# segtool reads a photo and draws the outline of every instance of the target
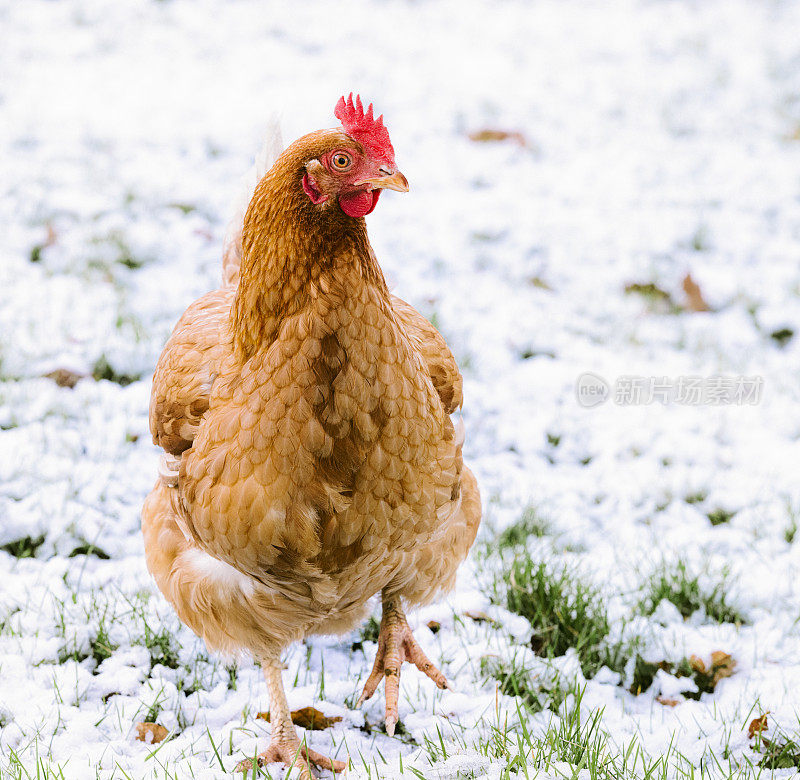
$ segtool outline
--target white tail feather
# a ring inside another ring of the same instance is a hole
[[[265,141],[260,151],[255,158],[254,164],[242,180],[240,192],[234,203],[233,215],[227,226],[223,247],[223,286],[237,286],[239,277],[239,270],[242,254],[242,231],[245,214],[257,185],[274,163],[283,150],[283,144],[280,124],[277,117],[273,117],[268,126]]]
[[[462,447],[465,441],[465,425],[462,416],[459,414],[456,422],[454,426],[454,446],[458,448]],[[451,421],[453,417],[451,414]]]

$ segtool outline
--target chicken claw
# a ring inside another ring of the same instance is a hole
[[[309,764],[332,771],[336,774],[343,773],[346,769],[346,763],[338,760],[332,759],[306,747],[299,739],[292,727],[292,733],[273,737],[269,747],[255,758],[244,759],[237,764],[235,772],[252,773],[254,766],[261,767],[271,763],[283,763],[289,768],[295,768],[299,770],[299,780],[313,780],[313,776],[310,770]]]
[[[402,662],[411,662],[422,672],[435,682],[439,688],[451,688],[444,674],[430,661],[416,641],[406,619],[398,598],[384,596],[378,648],[373,668],[356,705],[358,707],[375,693],[381,679],[385,679],[385,723],[387,734],[393,736],[398,719],[399,680]]]
[[[272,727],[271,741],[267,749],[256,757],[242,760],[236,767],[235,772],[251,773],[256,768],[271,763],[283,763],[289,768],[299,769],[299,780],[314,780],[309,764],[340,774],[345,772],[347,767],[346,762],[330,758],[310,749],[300,741],[291,718],[283,687],[280,661],[276,658],[262,660],[262,665],[270,696],[271,723]]]

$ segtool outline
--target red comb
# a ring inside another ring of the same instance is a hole
[[[394,166],[394,151],[387,130],[383,124],[383,116],[373,119],[373,105],[369,104],[365,115],[360,96],[356,96],[354,104],[352,92],[347,100],[342,96],[337,103],[334,113],[336,118],[340,120],[346,133],[365,146],[378,158]]]

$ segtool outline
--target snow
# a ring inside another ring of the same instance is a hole
[[[69,778],[226,777],[238,759],[265,747],[269,727],[254,715],[267,704],[258,667],[244,659],[231,690],[226,663],[209,655],[160,597],[144,565],[138,512],[158,470],[147,422],[150,377],[164,342],[183,308],[219,280],[222,239],[240,184],[275,115],[287,140],[333,123],[332,108],[342,92],[359,91],[382,111],[411,194],[386,196],[368,221],[373,247],[396,291],[437,322],[464,367],[466,458],[479,478],[485,505],[484,541],[533,504],[552,526],[543,547],[557,560],[574,561],[603,591],[615,622],[629,618],[650,571],[680,559],[712,587],[728,569],[731,600],[750,623],[719,625],[698,613],[686,620],[665,601],[652,616],[631,619],[652,662],[729,651],[739,665],[711,694],[667,708],[655,696],[677,697],[691,686],[661,669],[649,691],[633,697],[610,671],[587,681],[582,709],[603,708],[603,725],[620,747],[634,737],[655,758],[673,746],[713,776],[709,753],[758,762],[745,729],[750,719],[768,709],[770,725],[796,732],[800,657],[800,541],[786,541],[800,507],[796,465],[800,420],[797,374],[800,337],[781,345],[771,333],[800,330],[800,9],[793,2],[640,0],[527,2],[358,0],[350,4],[127,0],[0,3],[0,366],[0,545],[44,536],[32,559],[0,555],[0,772],[21,763],[34,772],[38,755]],[[307,734],[314,748],[353,758],[350,777],[412,777],[500,776],[502,764],[474,749],[515,705],[480,676],[482,656],[509,657],[531,634],[526,620],[490,603],[480,584],[500,559],[472,556],[450,598],[413,616],[417,639],[453,680],[456,691],[439,691],[413,669],[403,671],[400,714],[407,735],[392,740],[379,730],[382,696],[351,710],[376,648],[351,649],[360,635],[313,639],[287,653],[285,678],[291,707],[312,705],[345,719],[328,731]],[[576,401],[575,381],[588,371],[613,385],[619,377],[761,376],[764,390],[757,405],[603,404],[586,409]],[[681,280],[690,271],[713,311],[665,313],[625,286],[654,283],[685,306]],[[158,749],[134,740],[135,726],[155,703],[173,738]],[[89,376],[102,358],[131,384],[82,378],[72,390],[43,376],[58,367]],[[467,134],[487,128],[522,132],[528,144],[471,142]],[[438,743],[437,728],[452,747],[447,757],[430,763],[425,738]],[[465,618],[464,611],[483,611],[502,627]],[[706,516],[718,508],[735,514],[715,527]],[[107,651],[92,655],[100,627],[107,632]],[[531,729],[546,729],[549,714],[531,716]],[[556,664],[581,677],[570,653]],[[161,633],[175,659],[157,655]],[[84,555],[87,544],[109,556]]]

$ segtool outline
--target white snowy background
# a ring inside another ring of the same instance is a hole
[[[746,730],[751,719],[769,711],[767,733],[798,740],[800,673],[799,480],[800,254],[800,3],[769,0],[620,0],[307,2],[103,0],[0,2],[0,563],[0,778],[227,778],[238,760],[266,746],[270,726],[254,715],[267,707],[264,681],[251,661],[230,670],[179,624],[146,572],[138,516],[158,463],[146,425],[150,378],[163,344],[186,305],[219,282],[222,238],[233,200],[274,114],[287,140],[332,124],[338,95],[357,90],[383,113],[411,194],[386,196],[368,222],[373,247],[396,291],[435,321],[453,347],[465,374],[466,457],[480,478],[486,518],[477,553],[463,568],[456,593],[413,617],[418,639],[454,682],[455,692],[441,692],[410,667],[402,681],[400,736],[392,740],[381,730],[382,694],[361,710],[350,709],[374,656],[375,644],[359,637],[315,638],[287,653],[285,678],[292,707],[313,706],[344,719],[329,730],[305,734],[314,748],[352,759],[351,777],[536,777],[539,770],[486,749],[498,729],[518,733],[515,699],[501,695],[480,661],[525,652],[533,627],[492,601],[488,580],[505,565],[493,548],[495,535],[532,506],[548,526],[527,550],[534,559],[572,566],[601,591],[614,634],[635,632],[643,659],[656,663],[724,651],[736,660],[735,672],[697,700],[681,696],[692,684],[663,670],[641,695],[630,694],[632,666],[584,681],[573,652],[552,663],[583,690],[583,717],[598,709],[611,752],[634,742],[650,757],[710,777],[756,777],[761,754]],[[604,404],[588,410],[576,402],[575,380],[586,371],[614,382],[618,377],[761,376],[763,397],[758,405]],[[720,587],[742,620],[720,624],[700,610],[685,619],[667,600],[648,618],[636,610],[653,572],[681,562],[708,591]],[[135,740],[135,724],[150,715],[173,734],[160,747]],[[524,717],[534,734],[545,734],[575,700]],[[681,282],[689,272],[713,311],[692,312]],[[476,142],[469,135],[488,129],[521,133],[499,142]],[[57,369],[84,376],[70,389],[46,376]],[[539,776],[580,776],[562,761]],[[475,621],[464,614],[489,613],[495,621]]]

